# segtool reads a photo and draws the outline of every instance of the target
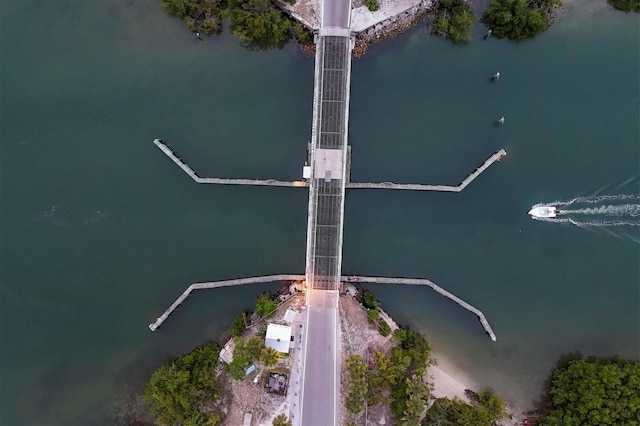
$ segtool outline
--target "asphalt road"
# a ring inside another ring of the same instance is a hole
[[[305,344],[305,354],[303,386],[304,391],[303,399],[301,424],[305,426],[324,426],[337,425],[337,407],[339,392],[339,346],[338,291],[313,290],[308,303],[307,332]]]
[[[323,0],[322,27],[335,27],[348,29],[350,26],[350,18],[351,0]]]

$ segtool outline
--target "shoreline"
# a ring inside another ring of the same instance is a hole
[[[292,323],[294,331],[290,354],[274,368],[287,372],[291,386],[288,393],[283,397],[272,396],[264,397],[257,384],[265,368],[260,367],[240,381],[231,380],[229,391],[232,396],[227,402],[227,415],[220,424],[233,426],[242,420],[245,415],[251,414],[253,425],[269,426],[277,414],[284,414],[291,418],[299,417],[299,376],[302,363],[301,355],[302,343],[297,333],[306,326],[303,315],[298,316]],[[342,289],[339,302],[341,353],[341,365],[349,354],[358,354],[365,358],[374,350],[388,352],[393,345],[393,332],[401,327],[393,319],[380,305],[380,317],[388,323],[392,333],[383,337],[376,326],[368,321],[366,308],[361,304],[362,288],[355,287]],[[439,398],[453,399],[457,398],[471,405],[470,395],[488,389],[455,364],[444,352],[432,348],[429,355],[430,363],[426,369],[425,380],[434,386],[426,406],[427,411]],[[274,294],[280,301],[274,315],[266,322],[273,323],[281,323],[286,309],[292,309],[300,314],[305,311],[305,301],[300,283],[288,282]],[[502,396],[498,395],[504,402],[508,415],[499,425],[512,426],[522,425],[526,417],[524,407],[507,403]],[[378,403],[368,407],[368,421],[382,423],[391,420],[389,408],[385,403]],[[344,406],[346,380],[343,376],[340,381],[340,424],[345,424],[348,416]],[[221,360],[231,356],[233,340],[232,336],[221,348],[220,356]],[[243,335],[245,339],[256,334],[258,326],[263,320],[250,324]]]

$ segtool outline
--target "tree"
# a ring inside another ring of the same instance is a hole
[[[261,352],[260,359],[264,365],[268,368],[276,365],[280,359],[281,355],[276,349],[269,347],[264,347]]]
[[[255,336],[246,341],[245,345],[247,357],[253,362],[254,361],[261,359],[261,355],[264,348],[265,348],[265,344],[263,338],[259,336]]]
[[[169,14],[182,18],[189,30],[207,35],[215,33],[220,33],[222,29],[220,16],[221,12],[220,3],[218,0],[161,0],[162,6],[166,9]]]
[[[411,360],[412,364],[411,365],[412,372],[423,372],[427,365],[431,349],[428,343],[422,335],[408,328],[403,328],[396,330],[394,337],[400,348],[404,351]]]
[[[292,24],[293,33],[295,38],[300,44],[304,45],[313,44],[313,34],[308,29],[298,22],[297,21]]]
[[[477,394],[477,397],[473,398],[472,402],[474,406],[478,407],[478,406],[482,407],[487,411],[491,418],[497,420],[505,418],[507,416],[507,412],[506,407],[503,400],[498,397],[493,391],[487,389]]]
[[[215,367],[218,357],[219,348],[214,345],[206,345],[177,358],[170,363],[163,365],[154,372],[146,386],[143,398],[151,414],[158,425],[174,425],[178,424],[191,425],[214,425],[221,419],[220,415],[214,411],[205,411],[204,406],[211,406],[218,396],[220,389],[215,377]]]
[[[471,29],[475,23],[476,19],[474,14],[469,5],[462,0],[440,0],[438,4],[432,27],[432,34],[438,35],[449,38],[455,43],[468,43],[471,39]]]
[[[187,15],[187,0],[162,0],[161,2],[162,6],[166,9],[169,14],[182,18]]]
[[[260,317],[269,317],[273,314],[276,309],[277,305],[277,300],[272,298],[269,292],[265,292],[260,294],[256,300],[256,306],[255,313]]]
[[[252,49],[282,48],[290,38],[290,21],[279,11],[274,9],[270,0],[229,0],[227,9],[223,12],[223,16],[231,21],[231,28],[232,32],[243,40],[245,47]]]
[[[561,0],[492,0],[488,7],[482,15],[481,22],[491,29],[493,35],[499,38],[507,38],[511,40],[522,40],[533,37],[540,32],[547,30],[555,14],[556,9],[562,6]]]
[[[232,362],[225,365],[225,366],[231,377],[237,380],[242,380],[245,376],[246,369],[251,365],[252,361],[247,349],[246,342],[241,338],[237,337],[233,339],[235,344]]]
[[[279,415],[273,419],[272,424],[274,426],[292,426],[292,421],[285,416],[287,415],[281,414]]]
[[[539,420],[539,424],[545,426],[564,425],[568,426],[579,425],[589,426],[594,425],[636,425],[640,423],[640,362],[634,362],[616,357],[611,359],[588,358],[570,361],[567,367],[558,367],[553,371],[548,392],[553,404],[553,410]]]
[[[238,315],[234,321],[232,328],[232,336],[236,337],[240,337],[244,332],[246,328],[246,317],[251,315],[247,315],[247,313],[243,312],[239,315]]]
[[[363,306],[368,309],[376,309],[376,310],[380,307],[380,303],[375,297],[373,293],[367,290],[365,290],[363,296]]]
[[[486,390],[477,394],[473,394],[471,398],[471,405],[466,403],[458,398],[450,399],[443,398],[437,399],[427,413],[423,421],[422,426],[449,426],[460,425],[493,426],[507,416],[504,402],[489,390]]]
[[[403,416],[400,422],[400,425],[407,426],[420,426],[420,418],[426,407],[430,394],[430,389],[422,375],[414,374],[414,375],[406,379],[406,393],[408,398]]]
[[[422,375],[426,370],[430,349],[428,344],[422,335],[408,328],[400,328],[394,334],[394,339],[396,343],[391,352],[391,369],[394,373],[395,378],[394,383],[391,388],[391,403],[390,401],[391,414],[394,419],[399,420],[403,417],[406,409],[409,398],[407,396],[407,379],[415,374]]]
[[[347,396],[345,402],[345,406],[350,413],[357,414],[363,411],[365,407],[367,390],[366,373],[366,366],[361,356],[356,354],[350,354],[345,360],[345,370],[347,371],[349,379],[348,384]]]
[[[391,367],[391,359],[384,354],[383,352],[376,350],[370,362],[371,368],[367,370],[367,402],[369,405],[373,405],[379,402],[382,398],[382,394],[384,390],[391,387],[395,382],[396,378],[395,373]]]
[[[608,3],[616,9],[626,12],[631,12],[640,13],[640,2],[637,0],[607,0]]]

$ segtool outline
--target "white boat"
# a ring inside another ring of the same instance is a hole
[[[537,206],[539,207],[534,207],[527,213],[533,217],[546,218],[551,218],[556,217],[557,213],[556,207],[550,206]]]

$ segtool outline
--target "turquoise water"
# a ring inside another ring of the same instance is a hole
[[[292,44],[279,51],[247,52],[229,33],[201,43],[151,1],[3,1],[0,10],[0,138],[1,218],[0,273],[0,418],[4,424],[108,424],[115,396],[138,389],[155,366],[203,342],[224,338],[237,311],[250,307],[261,286],[197,293],[154,334],[146,328],[191,282],[304,270],[307,194],[303,189],[196,186],[150,143],[161,136],[203,176],[299,178],[310,133],[314,63]],[[592,1],[586,6],[568,8],[549,32],[529,42],[481,41],[484,30],[478,26],[473,44],[461,48],[429,36],[424,28],[377,45],[353,65],[350,123],[354,180],[455,184],[493,152],[503,146],[509,154],[460,194],[441,194],[363,191],[348,193],[345,220],[344,272],[361,274],[428,277],[483,310],[498,336],[498,343],[490,342],[473,316],[427,289],[381,286],[373,288],[389,312],[400,321],[422,329],[434,346],[476,379],[493,387],[511,402],[528,401],[539,393],[542,380],[559,354],[568,350],[638,357],[640,326],[638,287],[638,228],[625,230],[617,237],[602,231],[532,221],[525,215],[532,204],[602,191],[637,193],[640,166],[638,16],[621,14]],[[507,122],[499,128],[492,123],[503,114]],[[503,76],[496,84],[488,80],[498,70]]]

